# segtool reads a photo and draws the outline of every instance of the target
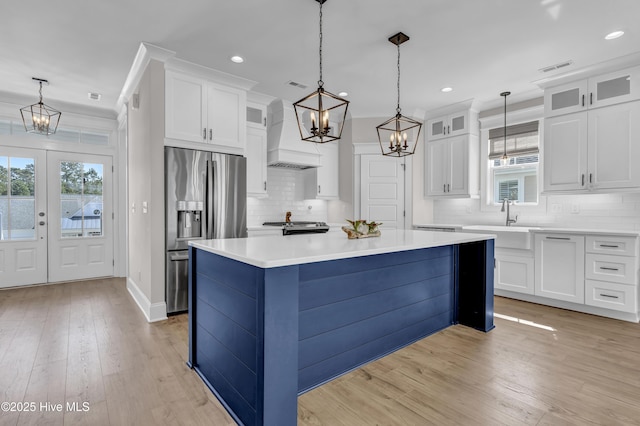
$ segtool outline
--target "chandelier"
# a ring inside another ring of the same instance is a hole
[[[327,91],[323,87],[324,83],[322,79],[322,43],[323,39],[322,24],[322,5],[328,0],[316,0],[319,4],[319,8],[320,12],[319,17],[320,24],[319,39],[319,78],[317,90],[303,98],[293,104],[301,137],[302,140],[317,143],[325,143],[340,139],[346,117],[349,101]]]
[[[400,32],[387,39],[397,46],[397,102],[396,115],[383,123],[376,127],[381,150],[383,155],[400,157],[414,154],[415,150],[422,126],[422,123],[402,115],[400,105],[400,45],[409,40],[409,37],[401,32]]]
[[[56,132],[61,114],[61,112],[43,103],[42,94],[42,87],[43,83],[49,85],[48,80],[32,77],[33,80],[39,83],[39,102],[22,108],[20,110],[26,133],[36,133],[46,135],[54,134]]]

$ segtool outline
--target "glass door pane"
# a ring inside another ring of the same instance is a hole
[[[103,165],[99,164],[67,161],[61,161],[60,166],[60,198],[61,238],[77,238],[103,236],[102,214],[103,208]]]
[[[35,158],[1,156],[0,161],[0,240],[32,240],[36,239],[35,220]]]

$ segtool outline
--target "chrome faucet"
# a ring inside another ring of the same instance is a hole
[[[506,206],[506,214],[507,212],[506,219],[506,226],[510,226],[512,224],[517,222],[518,216],[516,215],[514,219],[510,219],[510,205],[511,203],[508,198],[504,198],[502,204],[501,212],[505,212],[505,204]]]

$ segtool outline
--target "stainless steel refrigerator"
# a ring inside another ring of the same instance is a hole
[[[246,161],[244,157],[181,148],[165,147],[165,172],[166,273],[166,301],[168,314],[182,312],[188,310],[188,241],[198,239],[227,238],[239,238],[247,236],[246,223]]]

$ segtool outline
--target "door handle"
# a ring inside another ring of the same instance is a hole
[[[583,173],[581,176],[581,186],[584,186],[584,182],[585,176]]]
[[[205,128],[203,128],[203,139],[205,140],[207,139],[206,132],[207,129]]]
[[[318,194],[322,193],[321,192],[321,187],[322,186],[318,185]]]
[[[593,103],[593,92],[591,92],[590,95],[590,105],[594,104]]]
[[[585,96],[583,93],[582,98],[582,105],[584,108],[585,104]]]
[[[447,184],[447,192],[450,192],[450,184]]]
[[[209,140],[212,140],[212,129],[209,129]]]
[[[188,254],[184,255],[185,254],[174,254],[170,256],[170,260],[173,261],[181,261],[188,260],[189,258]]]

